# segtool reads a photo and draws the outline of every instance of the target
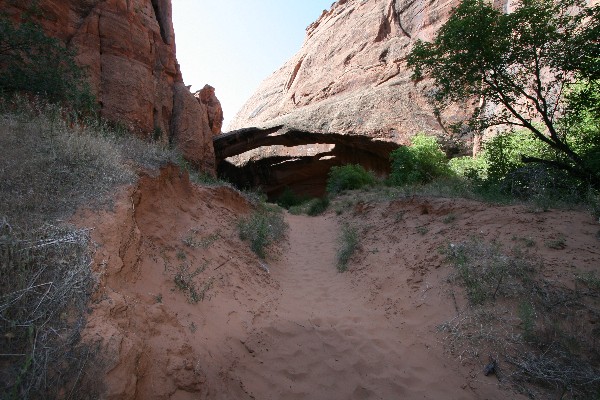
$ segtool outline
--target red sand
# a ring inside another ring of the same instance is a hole
[[[437,247],[475,235],[508,243],[513,236],[536,238],[535,254],[552,266],[544,272],[566,277],[600,264],[600,242],[595,236],[600,226],[587,213],[560,211],[536,214],[520,206],[498,207],[465,200],[416,199],[374,204],[359,204],[339,217],[332,212],[320,217],[285,215],[290,227],[287,243],[279,247],[279,254],[267,262],[270,273],[265,272],[260,261],[238,237],[236,221],[252,209],[240,194],[228,188],[198,188],[174,168],[167,168],[156,178],[145,177],[137,187],[123,193],[112,212],[84,217],[85,224],[95,226],[94,237],[97,242],[96,268],[100,281],[83,339],[100,344],[105,361],[98,373],[108,399],[490,399],[518,398],[517,394],[500,387],[496,377],[482,375],[487,358],[466,361],[446,354],[437,326],[455,316],[457,307],[465,307],[465,299],[450,300],[445,285],[452,268],[443,264]],[[334,264],[341,219],[359,226],[363,244],[346,273],[338,273]],[[192,279],[197,292],[205,291],[205,299],[194,304],[189,301],[189,292],[176,286],[175,277],[182,267],[189,272],[204,268]],[[550,250],[541,243],[562,234],[567,242],[566,250]],[[449,213],[456,217],[452,224],[442,222]]]

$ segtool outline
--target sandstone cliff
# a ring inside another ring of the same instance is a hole
[[[214,157],[211,144],[212,132],[207,120],[208,111],[206,105],[195,101],[193,95],[185,88],[176,58],[174,33],[171,15],[171,0],[58,0],[20,1],[0,0],[0,8],[16,21],[37,2],[37,12],[32,14],[49,35],[60,39],[77,51],[77,61],[88,70],[92,87],[99,103],[102,116],[110,120],[122,122],[130,129],[144,135],[153,136],[163,141],[194,138],[195,147],[186,141],[183,146],[185,157],[197,167],[208,172],[214,171]],[[178,127],[187,127],[186,132],[181,132]],[[187,107],[175,106],[188,103]]]
[[[448,17],[458,0],[340,0],[328,11],[324,11],[319,19],[308,27],[305,41],[300,51],[282,67],[265,80],[236,116],[229,128],[236,129],[253,126],[269,126],[285,124],[302,129],[315,131],[363,134],[406,145],[411,136],[421,131],[442,137],[449,146],[452,142],[469,143],[469,137],[452,135],[446,127],[463,118],[466,107],[462,105],[449,109],[438,120],[426,100],[425,93],[432,88],[425,82],[415,84],[410,78],[411,72],[406,68],[405,59],[416,39],[429,40]]]

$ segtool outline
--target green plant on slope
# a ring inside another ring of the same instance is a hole
[[[470,120],[470,127],[478,133],[489,126],[504,125],[527,129],[534,137],[556,153],[556,157],[539,157],[533,154],[521,154],[524,163],[537,163],[565,171],[571,176],[600,190],[600,173],[585,154],[578,150],[568,135],[579,136],[579,131],[560,131],[560,116],[568,113],[569,104],[582,104],[584,108],[597,111],[592,90],[581,90],[571,101],[565,97],[565,89],[578,82],[587,87],[597,86],[600,75],[600,46],[596,43],[600,33],[600,5],[588,6],[581,0],[522,0],[513,12],[504,14],[484,0],[464,0],[430,43],[418,41],[408,57],[408,64],[414,71],[414,79],[422,79],[425,75],[432,76],[436,87],[431,99],[438,111],[450,104],[474,98],[485,98],[487,103],[499,104],[495,113],[486,108],[476,109]],[[542,130],[533,122],[538,120],[542,125]]]
[[[341,235],[338,240],[340,248],[337,253],[337,268],[339,272],[345,272],[348,267],[348,263],[358,247],[359,243],[359,238],[357,229],[346,224],[342,229]]]
[[[264,259],[266,256],[266,248],[271,244],[283,238],[287,228],[282,211],[278,207],[263,203],[258,205],[256,210],[248,217],[241,219],[238,224],[240,238],[245,241],[249,242],[251,248],[259,257]]]

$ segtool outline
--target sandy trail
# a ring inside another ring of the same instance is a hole
[[[427,356],[415,360],[408,353],[411,345],[403,342],[397,330],[382,312],[370,307],[360,290],[353,286],[347,275],[338,273],[335,266],[336,240],[340,230],[333,216],[313,217],[287,215],[289,226],[289,249],[272,268],[272,275],[281,283],[281,297],[275,310],[254,323],[254,330],[244,344],[250,354],[236,370],[248,394],[258,399],[314,399],[419,398],[448,398],[448,393],[439,385],[431,387],[432,382],[424,382],[423,378],[427,379]],[[434,374],[431,381],[440,379],[440,374]]]

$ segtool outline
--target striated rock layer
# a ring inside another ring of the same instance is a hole
[[[287,125],[306,130],[366,135],[407,145],[411,136],[419,132],[437,135],[450,147],[458,143],[464,148],[470,146],[468,134],[456,135],[449,132],[448,125],[462,120],[469,105],[451,107],[437,119],[424,96],[431,87],[426,81],[416,84],[410,79],[411,71],[407,69],[405,59],[416,39],[430,40],[439,27],[446,21],[458,0],[340,0],[328,11],[324,11],[319,19],[307,28],[306,39],[300,51],[282,67],[265,80],[236,116],[229,128],[233,130],[253,126]]]
[[[171,138],[194,138],[195,147],[186,142],[184,156],[197,167],[209,172],[214,170],[214,156],[212,152],[212,130],[208,123],[208,109],[206,105],[195,101],[192,93],[184,86],[175,51],[175,40],[172,19],[171,0],[58,0],[20,1],[0,0],[0,8],[16,21],[37,3],[37,12],[32,14],[49,35],[58,38],[77,52],[77,61],[87,69],[93,90],[97,97],[102,116],[110,120],[120,122],[138,133],[160,139],[165,142]],[[185,131],[180,131],[177,127],[186,127]]]

